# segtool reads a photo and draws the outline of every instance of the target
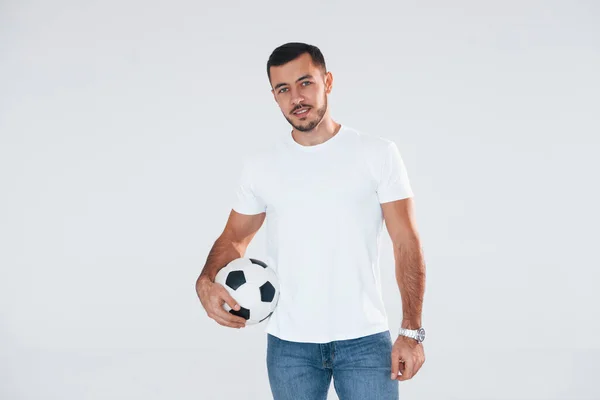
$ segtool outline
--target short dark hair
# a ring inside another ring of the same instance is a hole
[[[269,81],[271,81],[270,72],[270,67],[283,65],[297,58],[306,52],[311,56],[312,62],[315,66],[320,67],[325,73],[326,69],[326,65],[324,57],[320,49],[314,45],[298,42],[290,42],[277,47],[271,54],[267,63],[267,73]]]

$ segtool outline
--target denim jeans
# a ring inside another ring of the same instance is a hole
[[[392,342],[389,330],[353,339],[333,341],[325,344],[293,342],[280,339],[267,333],[267,366],[269,382],[274,400],[326,400],[332,377],[335,390],[340,400],[397,400],[399,396],[399,381],[390,379]]]

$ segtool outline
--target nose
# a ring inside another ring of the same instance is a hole
[[[291,101],[293,107],[295,107],[300,104],[304,101],[304,98],[299,92],[295,91],[296,92],[292,92]]]

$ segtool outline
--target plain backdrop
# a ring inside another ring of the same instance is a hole
[[[600,119],[600,4],[596,1],[269,1],[0,1],[0,399],[197,399],[214,400],[271,399],[265,363],[266,337],[262,325],[236,330],[223,327],[207,317],[195,294],[194,283],[230,211],[243,157],[291,130],[270,94],[265,66],[272,49],[291,40],[311,43],[321,48],[335,80],[330,102],[335,121],[394,140],[402,153],[415,194],[416,213],[427,265],[427,287],[422,321],[427,330],[425,365],[413,380],[400,383],[401,399],[600,399],[598,359],[600,355],[598,224]],[[401,300],[395,280],[391,243],[384,227],[380,263],[386,307],[393,333],[401,323]],[[248,249],[247,256],[265,257],[264,225]]]

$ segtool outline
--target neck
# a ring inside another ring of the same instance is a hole
[[[341,125],[330,118],[323,118],[320,123],[316,127],[309,131],[302,132],[295,129],[292,130],[292,136],[297,143],[306,146],[311,146],[323,143],[336,135],[341,127]]]

